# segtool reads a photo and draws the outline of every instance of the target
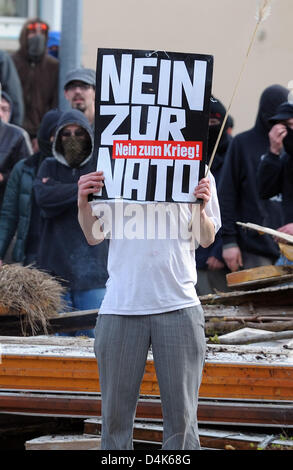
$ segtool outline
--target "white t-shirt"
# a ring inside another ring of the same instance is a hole
[[[110,234],[110,239],[108,261],[108,269],[109,277],[105,296],[98,314],[140,315],[153,314],[171,311],[200,304],[195,288],[197,280],[195,257],[195,249],[198,245],[188,228],[192,217],[192,224],[199,226],[199,204],[192,205],[194,211],[192,216],[189,203],[140,203],[121,201],[102,203],[96,201],[92,203],[93,214],[101,218],[105,225],[103,231]],[[212,197],[204,210],[211,219],[217,232],[221,225],[220,213],[214,178],[210,175]],[[193,228],[193,233],[198,238],[197,232]]]

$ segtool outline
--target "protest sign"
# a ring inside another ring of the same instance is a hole
[[[99,49],[97,60],[96,95],[95,144],[96,169],[105,172],[105,186],[99,194],[95,194],[92,198],[105,200],[120,198],[136,201],[195,202],[193,191],[199,180],[204,175],[207,147],[209,112],[213,67],[213,57],[209,55],[175,53],[171,52],[112,49]]]

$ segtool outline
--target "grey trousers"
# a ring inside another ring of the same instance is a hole
[[[169,450],[200,449],[197,421],[198,392],[200,387],[205,356],[206,346],[204,330],[204,315],[201,305],[161,314],[137,316],[111,315],[98,315],[95,333],[95,354],[97,359],[102,398],[102,438],[101,449],[106,450],[133,450],[133,426],[142,378],[150,345],[152,349],[160,393],[163,415],[163,449]]]

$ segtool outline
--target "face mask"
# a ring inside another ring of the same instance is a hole
[[[36,35],[32,37],[28,38],[28,53],[29,57],[31,60],[36,62],[41,59],[45,51],[46,44],[46,40],[45,36],[42,34],[40,35]]]
[[[72,136],[65,139],[62,141],[64,152],[64,156],[66,160],[70,167],[75,168],[79,166],[83,162],[86,157],[88,144],[86,139]]]
[[[221,129],[222,124],[218,124],[220,125],[213,125],[209,126],[208,145],[208,157],[210,157],[211,156],[218,138],[219,133]],[[225,128],[220,139],[217,149],[217,152],[221,153],[226,150],[226,149],[228,142],[228,138]]]
[[[283,145],[286,152],[288,154],[292,156],[293,156],[293,129],[287,127],[287,134],[283,141]]]

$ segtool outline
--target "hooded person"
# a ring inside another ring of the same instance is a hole
[[[259,194],[262,199],[267,199],[281,194],[284,216],[284,224],[276,229],[281,232],[293,235],[293,103],[285,102],[280,105],[275,115],[271,117],[270,122],[273,126],[269,134],[270,142],[270,147],[268,152],[262,156],[258,169],[257,177]],[[283,255],[278,262],[279,265],[283,263],[290,264]]]
[[[13,123],[12,120],[14,105],[13,101],[9,94],[6,92],[2,91],[1,95],[0,108],[0,113],[1,121],[7,124],[13,125],[14,126],[21,131],[23,135],[31,154],[33,154],[33,151],[30,138],[28,134],[23,127]]]
[[[2,105],[4,104],[4,100],[0,105],[0,208],[1,208],[8,179],[13,168],[17,162],[32,155],[33,152],[29,137],[25,131],[19,126],[6,122],[2,118]]]
[[[41,212],[42,221],[41,234],[41,241],[38,254],[38,266],[52,275],[61,279],[67,289],[65,300],[69,309],[85,310],[99,308],[104,296],[106,283],[108,276],[107,268],[108,246],[108,241],[104,241],[101,245],[89,246],[79,225],[77,201],[78,191],[78,181],[81,176],[94,170],[93,155],[94,144],[92,131],[88,120],[83,113],[77,110],[72,110],[62,114],[58,122],[53,144],[53,157],[45,160],[40,167],[37,179],[34,185],[36,200]],[[83,334],[93,337],[93,330],[88,331],[70,332],[71,336]]]
[[[11,102],[11,112],[9,122],[16,125],[20,126],[23,124],[24,110],[24,104],[23,99],[22,86],[14,62],[9,53],[3,50],[0,50],[0,80],[2,93],[4,92],[8,94]]]
[[[261,96],[256,121],[253,128],[237,135],[233,138],[225,159],[218,188],[222,220],[223,258],[231,271],[235,271],[242,267],[247,269],[263,265],[274,264],[279,255],[279,249],[273,238],[268,235],[261,235],[253,231],[245,231],[236,222],[249,222],[268,227],[276,228],[282,225],[283,215],[280,202],[271,200],[264,201],[260,199],[257,187],[257,170],[261,157],[269,149],[269,132],[272,126],[269,120],[275,113],[278,106],[288,99],[288,89],[280,85],[272,85],[264,90]]]
[[[50,31],[48,36],[48,40],[47,44],[48,54],[56,58],[57,60],[59,57],[59,51],[61,39],[61,33],[58,31]]]
[[[0,260],[5,260],[6,253],[15,233],[16,235],[13,249],[11,257],[11,261],[25,265],[31,264],[36,262],[36,255],[39,243],[40,217],[39,210],[36,204],[33,192],[33,183],[36,177],[39,167],[45,158],[52,156],[52,139],[60,113],[58,110],[50,110],[43,118],[38,132],[39,152],[27,158],[20,161],[14,166],[7,183],[2,207],[0,215]]]
[[[20,47],[12,56],[15,65],[21,82],[25,109],[24,114],[23,127],[29,134],[33,142],[35,152],[37,149],[37,131],[40,125],[42,118],[46,112],[57,107],[58,101],[59,60],[47,54],[47,44],[49,29],[49,25],[38,18],[34,18],[29,20],[24,24],[20,34]]]
[[[216,98],[212,97],[210,106],[209,129],[208,139],[207,160],[207,165],[209,162],[211,157],[219,135],[226,113],[226,109],[222,102]],[[211,171],[217,182],[219,180],[219,176],[224,162],[225,155],[232,138],[228,131],[230,122],[226,121],[221,138],[219,142],[213,162],[211,166]]]
[[[11,123],[11,119],[13,112],[13,102],[10,96],[6,91],[5,93],[2,89],[1,94],[1,100],[0,105],[1,115],[1,119],[2,121],[7,123]]]
[[[222,245],[221,228],[216,235],[215,241],[210,247],[206,248],[199,246],[196,252],[196,263],[198,275],[196,289],[198,295],[205,295],[210,293],[214,293],[215,289],[219,291],[227,291],[226,276],[228,272],[227,268],[222,257]],[[212,96],[210,106],[209,127],[207,157],[207,165],[211,157],[219,135],[226,113],[226,109],[221,101]],[[215,178],[216,184],[218,184],[226,153],[232,138],[228,131],[230,123],[226,122],[211,167],[211,172]]]

